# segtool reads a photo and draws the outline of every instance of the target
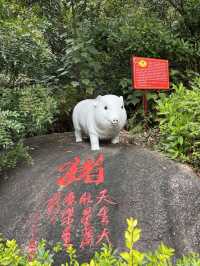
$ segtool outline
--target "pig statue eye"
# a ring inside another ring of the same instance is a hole
[[[106,106],[103,108],[106,110],[109,108]]]
[[[122,109],[125,107],[122,105],[121,108]]]

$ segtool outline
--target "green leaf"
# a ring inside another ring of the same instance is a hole
[[[127,252],[124,252],[120,253],[120,255],[124,260],[128,262],[130,257],[130,254]]]

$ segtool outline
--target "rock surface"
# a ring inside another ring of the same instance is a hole
[[[71,236],[71,241],[79,250],[80,259],[85,261],[103,240],[112,242],[113,246],[119,250],[123,248],[123,232],[126,227],[126,218],[131,217],[137,218],[142,231],[142,236],[137,246],[140,250],[153,249],[162,241],[166,244],[176,249],[177,256],[192,251],[200,252],[200,180],[189,167],[173,162],[160,154],[134,145],[112,145],[108,143],[101,144],[102,148],[101,152],[91,152],[89,143],[76,144],[71,133],[64,133],[31,138],[26,141],[30,147],[33,159],[33,165],[21,165],[8,173],[8,179],[0,178],[0,231],[6,238],[15,238],[24,247],[30,246],[30,241],[37,241],[42,238],[49,240],[52,245],[58,241],[66,244]],[[62,254],[58,259],[57,263],[63,260]]]

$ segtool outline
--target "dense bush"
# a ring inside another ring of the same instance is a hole
[[[50,93],[49,89],[39,86],[34,86],[21,89],[18,88],[14,89],[0,89],[0,151],[1,155],[0,160],[0,170],[6,168],[14,167],[17,161],[20,159],[28,158],[27,148],[23,147],[23,141],[22,141],[24,137],[38,134],[47,133],[49,126],[54,122],[54,117],[57,111],[57,103],[52,97]]]
[[[53,96],[57,103],[58,111],[57,115],[56,116],[56,120],[53,126],[52,130],[57,131],[68,131],[72,130],[72,121],[71,117],[72,111],[77,102],[83,99],[84,95],[80,92],[79,88],[72,84],[69,85],[56,87],[55,87],[52,92]]]
[[[149,17],[149,9],[145,6],[128,2],[123,7],[121,2],[109,1],[105,4],[101,5],[94,1],[93,5],[88,1],[84,16],[81,10],[82,6],[80,2],[74,5],[74,20],[70,17],[65,15],[69,12],[63,8],[63,12],[61,13],[68,25],[72,25],[72,29],[65,25],[62,36],[62,40],[64,44],[60,57],[60,61],[53,75],[48,76],[53,84],[63,84],[61,86],[76,87],[82,98],[93,97],[99,94],[113,93],[124,96],[129,117],[136,122],[144,120],[143,113],[140,107],[141,105],[142,93],[134,92],[131,87],[131,81],[130,60],[132,55],[165,58],[170,60],[171,72],[172,80],[181,80],[186,81],[190,72],[193,68],[191,62],[196,61],[199,53],[193,43],[185,38],[181,38],[174,29],[172,30],[171,25],[163,22],[161,18],[153,13]],[[156,97],[151,97],[149,107],[152,112],[155,107],[155,101]],[[154,124],[154,117],[150,117],[150,125]],[[132,128],[137,124],[134,121]]]
[[[131,218],[127,220],[128,227],[124,234],[125,240],[125,250],[119,254],[114,251],[112,247],[104,244],[103,245],[100,251],[95,253],[90,261],[91,262],[79,264],[77,257],[76,251],[70,244],[67,248],[66,251],[69,263],[67,261],[65,266],[170,266],[174,265],[179,266],[200,266],[200,256],[197,254],[190,254],[180,259],[173,263],[174,250],[172,248],[168,247],[161,243],[158,248],[154,251],[141,252],[134,248],[134,244],[140,239],[141,230],[137,226],[137,221]],[[53,255],[50,251],[46,249],[46,243],[43,239],[38,245],[38,247],[34,255],[33,251],[31,254],[24,254],[20,249],[17,244],[15,240],[9,240],[5,241],[2,239],[0,239],[0,262],[1,266],[13,265],[18,266],[49,266],[54,265]],[[60,243],[58,243],[52,248],[55,253],[62,251],[62,247]]]
[[[35,15],[31,10],[27,10],[14,1],[5,1],[1,0],[0,3],[1,14],[0,15],[0,73],[6,74],[9,78],[9,82],[6,86],[15,86],[15,83],[18,77],[23,74],[30,79],[37,81],[37,80],[41,80],[49,66],[53,60],[53,56],[47,44],[43,35],[43,31],[45,27],[45,21]]]
[[[24,159],[28,159],[28,154],[26,149],[21,142],[21,139],[23,135],[24,129],[24,127],[22,123],[20,123],[19,118],[19,113],[15,111],[10,111],[8,110],[4,111],[0,109],[0,171],[5,168],[11,168],[15,166],[18,160]]]
[[[124,90],[130,86],[130,80],[127,83],[127,79],[130,79],[130,61],[132,55],[144,56],[173,59],[173,65],[186,65],[188,58],[192,58],[195,52],[191,44],[187,41],[178,37],[174,32],[155,15],[149,16],[149,10],[136,4],[127,3],[126,5],[116,7],[116,1],[110,1],[110,5],[101,6],[101,16],[98,12],[95,18],[83,16],[80,20],[76,20],[76,36],[68,31],[61,35],[65,41],[61,57],[60,66],[55,75],[55,79],[62,83],[75,82],[80,89],[91,93],[89,94],[110,93],[123,94]],[[111,13],[111,7],[116,9],[116,17]]]
[[[174,92],[168,97],[163,96],[158,102],[158,107],[160,119],[159,118],[160,126],[159,124],[161,137],[160,141],[160,145],[163,150],[169,154],[174,158],[178,158],[184,161],[190,162],[194,165],[200,167],[200,110],[199,106],[200,100],[200,78],[198,78],[192,83],[190,88],[186,88],[181,84],[173,87]]]
[[[198,31],[199,16],[197,15],[199,8],[198,2],[185,1],[182,6],[167,0],[161,1],[151,0],[126,2],[113,0],[105,1],[68,1],[63,0],[49,1],[15,1],[1,0],[0,5],[2,12],[0,16],[1,29],[0,34],[0,72],[9,76],[9,85],[15,85],[17,77],[23,75],[27,78],[34,79],[35,82],[41,81],[52,84],[58,88],[62,88],[65,96],[65,88],[76,87],[83,98],[103,93],[125,94],[125,98],[131,96],[130,83],[130,59],[132,55],[165,58],[170,60],[173,80],[182,79],[186,80],[188,71],[200,71],[200,62]],[[131,103],[128,107],[128,112],[131,117],[131,112],[134,107]],[[188,35],[192,27],[193,36]],[[155,10],[155,6],[159,6],[159,10]]]

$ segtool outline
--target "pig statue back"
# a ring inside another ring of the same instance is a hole
[[[114,144],[119,142],[119,133],[121,129],[125,126],[127,117],[122,95],[119,97],[115,95],[106,95],[104,96],[99,96],[95,99],[90,99],[84,100],[78,103],[74,108],[72,118],[75,132],[76,142],[82,141],[82,132],[90,137],[91,147],[92,150],[99,150],[99,139],[110,139]]]

